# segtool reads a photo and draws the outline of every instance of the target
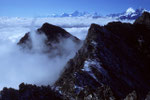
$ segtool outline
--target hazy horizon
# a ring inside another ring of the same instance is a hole
[[[132,9],[144,8],[149,10],[150,8],[149,6],[150,2],[149,0],[127,0],[123,1],[117,0],[96,0],[76,0],[77,1],[69,0],[60,0],[62,1],[57,0],[53,1],[54,0],[37,0],[39,1],[33,0],[13,0],[14,1],[6,0],[1,0],[0,3],[0,16],[17,17],[27,17],[44,16],[54,14],[61,14],[65,12],[66,13],[71,13],[77,10],[83,12],[87,12],[91,13],[96,12],[102,14],[100,15],[105,15],[113,13],[117,13],[125,11],[130,7],[134,8]]]

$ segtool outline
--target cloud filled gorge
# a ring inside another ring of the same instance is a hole
[[[49,84],[52,85],[58,78],[65,65],[69,59],[73,57],[79,48],[80,48],[81,44],[78,45],[74,43],[75,42],[70,39],[71,38],[65,39],[60,38],[60,43],[53,43],[52,45],[58,49],[50,50],[52,51],[48,53],[44,53],[42,52],[48,49],[44,43],[46,36],[42,35],[39,35],[34,31],[31,32],[31,37],[33,48],[30,50],[23,50],[17,45],[8,39],[9,40],[0,40],[0,81],[1,79],[0,86],[0,90],[4,87],[9,87],[18,88],[18,85],[23,82],[32,84],[41,85],[45,85]],[[61,51],[61,55],[57,55],[60,53]]]

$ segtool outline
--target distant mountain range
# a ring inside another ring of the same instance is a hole
[[[75,11],[74,12],[69,14],[70,13],[65,13],[58,15],[59,14],[54,14],[47,16],[50,17],[91,17],[95,18],[106,17],[110,17],[115,18],[119,20],[134,20],[141,16],[143,12],[146,12],[144,11],[149,12],[150,12],[150,11],[147,10],[143,8],[141,8],[134,10],[134,9],[130,7],[131,8],[129,8],[125,11],[120,13],[108,14],[110,15],[103,16],[100,14],[96,12],[94,13],[83,12]]]
[[[134,10],[133,8],[128,8],[125,12],[114,14],[107,15],[107,17],[111,17],[122,20],[134,20],[141,16],[143,12],[150,12],[147,10],[142,8]]]
[[[101,15],[96,12],[94,13],[83,12],[75,11],[74,12],[69,14],[70,13],[64,13],[59,15],[57,14],[53,14],[48,17],[100,17]]]

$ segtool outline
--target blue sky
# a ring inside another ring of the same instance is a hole
[[[150,1],[150,0],[0,0],[0,16],[14,16],[23,17],[34,16],[45,15],[54,14],[52,13],[60,14],[64,12],[70,13],[76,10],[80,11],[93,12],[97,12],[103,15],[109,14],[112,13],[116,13],[124,11],[128,8],[131,7],[135,8],[133,9],[140,8],[145,8],[149,10],[150,10],[150,5],[149,7]]]

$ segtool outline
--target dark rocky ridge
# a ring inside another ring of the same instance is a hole
[[[44,34],[46,37],[45,44],[49,47],[51,47],[52,43],[59,43],[60,41],[60,39],[64,39],[69,38],[75,42],[76,43],[80,43],[80,41],[77,37],[73,36],[65,30],[58,26],[53,25],[48,23],[44,23],[41,28],[37,29],[36,34]],[[18,43],[18,45],[19,45],[23,46],[21,47],[32,48],[32,43],[30,35],[31,33],[29,32],[25,34],[24,37],[22,37]]]
[[[29,85],[23,83],[19,85],[19,90],[17,90],[10,88],[5,88],[0,92],[1,96],[0,95],[0,100],[62,100],[61,97],[62,96],[52,90],[50,86],[43,86],[39,87],[34,85],[27,84]]]
[[[133,23],[136,24],[143,24],[149,27],[150,27],[150,13],[146,12],[144,12],[141,17],[140,17]]]
[[[126,97],[130,93],[135,91],[137,96],[136,99],[139,100],[144,100],[147,94],[150,90],[150,72],[149,74],[150,68],[150,28],[146,26],[150,24],[146,20],[150,20],[150,14],[145,13],[140,17],[140,18],[136,20],[134,24],[115,22],[110,23],[105,26],[101,26],[94,24],[92,24],[88,32],[86,39],[82,48],[78,52],[74,58],[69,61],[64,72],[60,78],[55,84],[57,90],[61,91],[64,97],[75,99],[83,99],[88,98],[88,100],[94,99],[95,100],[102,100],[106,99],[107,100],[111,98],[122,99]],[[138,20],[142,19],[142,23]],[[146,15],[146,17],[142,17]]]

